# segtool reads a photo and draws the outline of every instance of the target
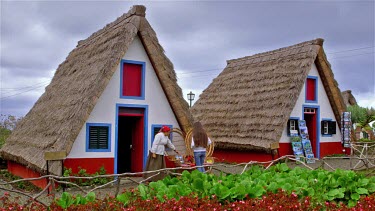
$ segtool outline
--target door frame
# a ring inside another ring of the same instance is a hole
[[[321,137],[320,130],[320,106],[318,105],[309,105],[303,104],[302,107],[302,120],[304,120],[304,109],[307,108],[312,108],[316,109],[316,142],[316,153],[315,157],[320,159],[320,135]]]
[[[145,167],[147,158],[148,144],[148,105],[130,104],[116,104],[116,113],[115,120],[116,118],[115,127],[115,146],[114,165],[114,173],[117,174],[117,169],[118,157],[117,152],[118,154],[118,123],[119,109],[120,107],[135,108],[140,108],[144,109],[144,132],[143,151],[143,170]]]

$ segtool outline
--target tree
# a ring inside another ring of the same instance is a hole
[[[11,115],[7,115],[1,114],[0,117],[0,148],[2,147],[6,140],[9,136],[14,128],[15,128],[17,124],[22,118]]]
[[[356,125],[358,127],[362,128],[362,131],[368,133],[368,131],[372,131],[375,129],[369,124],[374,121],[375,121],[375,109],[371,107],[370,108],[366,108],[358,106],[359,105],[353,105],[355,106],[350,106],[348,107],[348,111],[351,112],[352,123]]]

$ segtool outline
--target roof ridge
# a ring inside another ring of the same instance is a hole
[[[234,62],[242,61],[243,60],[260,58],[265,56],[269,56],[278,53],[280,53],[292,50],[293,49],[304,47],[310,45],[318,45],[323,46],[324,39],[320,38],[318,38],[316,39],[303,42],[293,45],[285,47],[284,47],[274,50],[264,52],[255,54],[250,56],[240,57],[241,58],[227,60],[227,64]]]

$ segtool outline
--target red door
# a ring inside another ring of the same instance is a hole
[[[117,160],[117,173],[132,172],[142,172],[143,168],[144,129],[144,109],[135,108],[137,109],[128,109],[124,112],[120,109],[118,120],[118,129]]]
[[[309,137],[312,147],[313,152],[315,157],[318,157],[317,152],[317,123],[316,109],[306,108],[304,114],[304,120],[306,121],[306,125],[308,130]]]
[[[143,170],[143,157],[144,137],[144,117],[142,116],[138,118],[137,118],[133,132],[134,132],[132,143],[131,162],[131,171],[134,172],[142,172]]]

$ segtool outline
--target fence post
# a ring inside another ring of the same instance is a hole
[[[117,185],[115,194],[115,198],[116,198],[119,192],[121,181],[121,176],[118,176],[117,179]]]

